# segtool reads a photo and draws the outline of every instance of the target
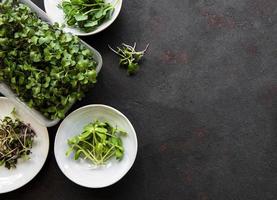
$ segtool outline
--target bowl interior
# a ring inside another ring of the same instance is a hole
[[[3,166],[0,166],[0,193],[8,192],[16,189],[28,183],[31,179],[35,177],[36,175],[41,169],[44,164],[47,157],[49,147],[49,143],[48,132],[45,126],[40,125],[34,118],[25,112],[20,107],[16,107],[10,100],[4,97],[0,97],[0,119],[2,119],[6,116],[11,116],[11,112],[15,107],[17,116],[22,122],[29,123],[36,133],[38,135],[34,139],[33,148],[31,149],[30,160],[23,161],[23,159],[19,159],[17,164],[16,169],[9,170]]]
[[[116,182],[125,175],[134,163],[137,151],[137,140],[135,130],[127,118],[120,112],[110,107],[103,105],[98,105],[96,104],[83,107],[75,111],[66,117],[61,124],[57,132],[54,149],[57,162],[63,173],[72,181],[82,186],[94,188],[106,187]],[[123,144],[125,151],[123,159],[120,161],[113,159],[104,166],[96,167],[84,159],[74,160],[72,156],[66,157],[65,153],[68,148],[67,140],[73,136],[80,134],[84,126],[95,120],[104,121],[108,121],[113,126],[117,126],[125,130],[129,134],[125,137],[122,137]]]
[[[122,6],[122,0],[104,0],[108,3],[115,4],[115,8],[113,13],[111,17],[102,24],[95,29],[94,31],[90,32],[87,33],[77,29],[78,28],[69,27],[67,26],[63,29],[65,32],[69,32],[75,35],[83,36],[92,35],[97,33],[105,29],[113,23],[119,14]],[[62,9],[58,8],[58,5],[63,1],[61,0],[54,0],[48,1],[50,0],[44,0],[44,4],[45,10],[52,23],[56,22],[60,24],[65,24],[64,15]]]

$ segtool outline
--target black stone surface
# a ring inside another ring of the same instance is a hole
[[[113,186],[102,189],[87,189],[74,184],[64,176],[57,166],[53,152],[53,144],[57,126],[49,129],[51,144],[48,159],[41,172],[30,183],[16,191],[0,196],[0,200],[105,200],[109,199],[118,200],[277,200],[277,79],[277,0],[271,0],[132,0],[125,0],[120,16],[112,26],[98,35],[82,38],[102,53],[104,64],[97,86],[87,94],[86,98],[74,106],[72,110],[88,104],[99,103],[110,105],[125,113],[136,129],[139,143],[138,155],[134,166],[124,178]],[[132,43],[136,41],[141,49],[149,42],[150,47],[137,76],[128,77],[123,69],[118,68],[118,58],[107,48],[107,44],[115,46],[123,42]],[[43,7],[43,0],[35,0],[37,4]]]

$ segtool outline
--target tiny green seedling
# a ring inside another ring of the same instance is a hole
[[[139,62],[142,58],[147,50],[149,46],[149,43],[144,50],[140,51],[136,51],[136,44],[135,42],[133,46],[128,45],[123,43],[121,48],[117,46],[117,50],[115,50],[111,47],[109,46],[110,49],[116,54],[120,57],[120,66],[127,68],[127,73],[130,75],[135,74],[139,69]]]

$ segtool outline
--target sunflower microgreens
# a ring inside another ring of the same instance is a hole
[[[88,124],[83,128],[83,132],[79,135],[73,137],[68,140],[69,149],[66,153],[67,157],[74,151],[74,159],[77,160],[81,157],[89,160],[92,164],[97,165],[103,165],[109,160],[114,157],[118,160],[122,160],[124,153],[124,149],[122,141],[121,136],[126,136],[127,134],[126,132],[116,127],[116,128],[113,127],[107,122],[96,121]]]
[[[65,15],[65,20],[67,25],[72,27],[76,27],[85,32],[89,32],[94,30],[108,19],[110,18],[114,10],[114,7],[117,2],[113,5],[111,3],[107,3],[106,4],[104,0],[63,0],[61,4],[60,3],[58,7],[62,9]]]

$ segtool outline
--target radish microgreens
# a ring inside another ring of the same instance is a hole
[[[17,163],[18,159],[22,158],[26,160],[27,159],[29,159],[29,157],[33,143],[34,136],[36,135],[32,128],[27,124],[25,124],[18,119],[17,118],[13,119],[9,116],[7,116],[3,118],[5,119],[0,120],[0,166],[3,165],[8,169],[12,168],[16,168]],[[12,115],[14,112],[13,110]]]

